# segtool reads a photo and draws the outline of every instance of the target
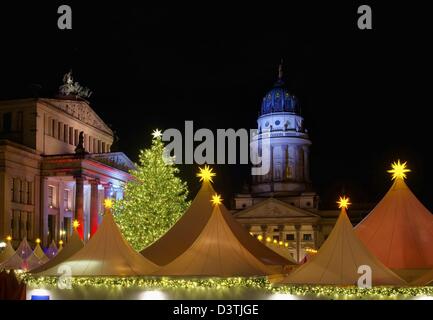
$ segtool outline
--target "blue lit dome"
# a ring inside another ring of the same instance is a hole
[[[264,96],[261,108],[261,115],[277,112],[299,113],[298,102],[297,98],[289,93],[284,87],[284,83],[282,79],[282,68],[281,64],[279,68],[279,72],[278,81],[274,85],[274,87]]]

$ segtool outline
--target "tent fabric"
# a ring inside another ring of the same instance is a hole
[[[26,259],[22,259],[20,255],[19,256],[18,251],[16,253],[7,260],[0,264],[0,271],[1,269],[10,270],[22,270],[29,271],[42,265],[44,262],[40,259],[32,252]]]
[[[243,245],[231,229],[221,211],[220,205],[215,205],[210,217],[198,236],[189,248],[167,265],[158,270],[154,275],[181,276],[218,276],[222,277],[237,276],[260,276],[272,274],[276,272],[272,268],[266,265],[250,253]]]
[[[211,217],[213,208],[210,202],[212,195],[216,193],[210,182],[204,181],[199,191],[190,206],[185,213],[168,232],[148,247],[141,251],[142,255],[158,265],[163,266],[173,261],[191,247],[199,236]],[[224,205],[220,205],[223,218],[240,243],[252,254],[265,264],[273,265],[277,266],[294,264],[265,246],[252,236],[233,218]]]
[[[357,269],[362,265],[366,265],[370,267],[372,272],[372,285],[406,285],[405,281],[399,277],[386,267],[374,256],[369,251],[357,237],[354,232],[350,221],[344,208],[342,210],[339,217],[331,233],[316,255],[278,282],[286,284],[306,284],[329,285],[356,285],[360,276]]]
[[[70,268],[72,276],[127,276],[148,275],[156,270],[157,266],[145,258],[139,253],[135,251],[125,239],[121,233],[115,222],[111,212],[107,212],[104,216],[102,223],[96,232],[83,248],[61,263],[37,274],[43,276],[54,276],[59,275],[58,270],[63,267]]]
[[[34,255],[39,259],[42,264],[47,262],[49,259],[45,254],[42,249],[39,243],[37,243],[35,248],[33,252]]]
[[[369,214],[354,228],[357,235],[369,249],[375,255],[388,267],[392,269],[424,269],[433,268],[433,252],[432,248],[433,238],[433,216],[421,203],[411,191],[406,184],[403,179],[397,178],[391,188],[385,196]]]
[[[60,264],[65,261],[84,247],[84,244],[81,239],[77,231],[75,230],[70,238],[68,242],[62,250],[55,256],[49,261],[43,265],[33,270],[32,269],[32,273],[38,273],[49,269]]]
[[[0,264],[6,261],[12,256],[15,254],[15,251],[12,246],[10,241],[7,241],[7,245],[6,246],[0,254]]]
[[[416,286],[429,286],[433,285],[433,268],[425,273],[420,277],[410,283],[411,285]]]
[[[19,269],[23,269],[23,263],[24,261],[17,252],[8,259],[2,263],[0,265],[0,270],[4,269],[7,270]]]
[[[16,253],[23,259],[25,259],[29,257],[33,252],[33,251],[28,243],[26,238],[24,238],[21,242],[17,249],[16,248]]]
[[[51,259],[55,256],[56,256],[59,250],[56,245],[56,244],[53,239],[52,241],[46,252],[47,257],[50,259]]]

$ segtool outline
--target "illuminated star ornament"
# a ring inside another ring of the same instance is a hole
[[[211,201],[213,205],[220,205],[222,202],[221,196],[217,194],[216,194],[212,196],[212,200]]]
[[[200,181],[209,182],[207,181],[213,182],[212,177],[216,176],[216,175],[208,165],[204,165],[206,166],[203,168],[199,168],[200,172],[198,174],[197,172],[197,177],[201,178],[200,179]]]
[[[11,241],[12,239],[12,237],[11,236],[7,236],[6,239],[7,241]]]
[[[154,139],[158,139],[162,137],[162,133],[161,130],[157,129],[155,129],[152,133],[152,135]]]
[[[42,243],[40,242],[42,241],[38,238],[34,241],[38,244]]]
[[[398,162],[391,163],[393,164],[391,165],[392,169],[387,171],[387,172],[392,174],[392,180],[399,179],[406,179],[407,177],[406,173],[409,172],[411,172],[411,170],[407,168],[407,162],[401,163],[400,164],[400,160],[396,161]]]
[[[338,200],[337,203],[339,206],[339,208],[343,208],[347,210],[349,205],[351,205],[350,200],[349,198],[343,196],[339,198],[339,202]]]
[[[104,201],[104,207],[107,209],[111,209],[113,205],[113,200],[110,198],[106,198]]]
[[[80,225],[79,221],[78,220],[74,220],[73,222],[73,226],[76,231]]]

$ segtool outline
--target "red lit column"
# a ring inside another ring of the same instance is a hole
[[[76,186],[75,199],[75,219],[78,220],[79,225],[77,229],[77,231],[82,239],[84,239],[84,185],[84,178],[80,176],[79,177],[75,177]]]
[[[90,212],[90,236],[93,236],[96,231],[97,231],[98,227],[98,222],[99,196],[98,187],[99,181],[97,180],[92,180],[91,182],[90,180],[91,190]]]

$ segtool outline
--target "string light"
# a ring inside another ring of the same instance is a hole
[[[314,285],[306,286],[288,285],[276,286],[271,284],[266,277],[246,278],[239,277],[233,278],[179,279],[169,278],[165,277],[159,278],[133,277],[71,277],[71,283],[73,287],[89,286],[107,288],[135,288],[158,289],[215,289],[220,290],[234,288],[246,288],[259,289],[266,294],[285,294],[297,296],[316,297],[323,299],[407,299],[418,297],[433,296],[433,286],[415,287],[393,287],[379,286],[370,288],[325,286]],[[38,277],[28,273],[17,273],[18,277],[32,287],[40,287],[55,288],[58,283],[58,277]]]

